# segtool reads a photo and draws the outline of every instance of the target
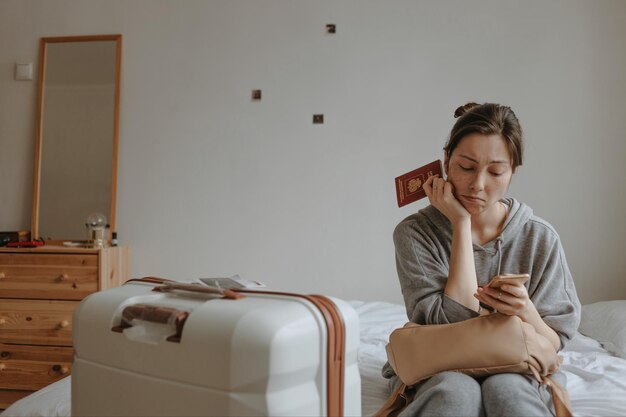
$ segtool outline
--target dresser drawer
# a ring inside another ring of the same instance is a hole
[[[66,376],[71,372],[73,349],[69,347],[55,347],[8,345],[0,345],[0,389],[23,390],[37,390]]]
[[[51,253],[0,253],[0,297],[13,298],[80,300],[89,294],[98,291],[98,255],[87,253],[65,254]]]
[[[17,401],[33,393],[33,391],[27,390],[10,390],[0,389],[0,411],[9,407],[12,403]]]
[[[0,303],[0,343],[34,344],[39,345],[72,346],[72,319],[73,311],[80,302],[72,301],[19,300],[7,299],[2,299]]]

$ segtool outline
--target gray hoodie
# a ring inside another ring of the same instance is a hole
[[[509,206],[509,212],[500,236],[483,246],[474,244],[473,249],[478,285],[484,285],[496,274],[530,273],[530,279],[525,285],[531,299],[542,318],[560,336],[561,346],[575,335],[580,319],[580,304],[558,234],[550,224],[534,215],[531,208],[513,199],[507,198],[501,201]],[[448,277],[452,235],[451,225],[448,219],[433,206],[429,206],[401,221],[394,231],[397,270],[409,320],[421,324],[439,324],[456,322],[475,317],[478,313],[460,304],[442,293]]]

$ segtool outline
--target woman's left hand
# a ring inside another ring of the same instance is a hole
[[[560,350],[561,344],[558,334],[549,326],[545,323],[536,308],[534,304],[530,299],[527,290],[523,284],[503,284],[500,288],[482,287],[478,287],[477,291],[474,295],[479,301],[492,307],[502,314],[519,316],[523,321],[532,325],[536,331],[546,337],[552,344],[556,351]]]
[[[534,305],[530,299],[527,290],[523,284],[503,284],[500,288],[482,287],[478,287],[477,291],[474,295],[479,301],[492,307],[501,313],[508,315],[516,315],[523,319],[527,316],[529,310],[534,308]]]

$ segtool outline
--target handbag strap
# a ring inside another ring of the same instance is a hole
[[[390,395],[386,401],[377,412],[373,414],[373,417],[397,417],[403,409],[412,401],[413,396],[408,394],[408,389],[406,385],[400,381],[400,382]]]
[[[547,385],[551,393],[556,414],[556,417],[572,417],[573,415],[569,398],[568,394],[565,388],[553,378],[549,376],[543,378],[542,382]]]

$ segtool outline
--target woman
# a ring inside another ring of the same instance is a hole
[[[530,208],[512,198],[504,198],[518,165],[522,165],[523,148],[522,131],[518,119],[509,107],[488,103],[481,105],[470,103],[457,109],[454,117],[458,117],[444,150],[444,166],[447,179],[431,176],[423,186],[431,205],[402,221],[394,231],[397,270],[409,319],[418,324],[440,324],[456,322],[478,316],[484,308],[518,316],[547,338],[557,351],[575,334],[580,318],[580,304],[558,235],[551,225],[534,215]],[[479,380],[457,372],[443,372],[415,385],[415,398],[400,415],[459,416],[532,416],[551,415],[551,399],[547,390],[530,377],[509,373],[493,375]],[[530,280],[524,284],[505,284],[500,289],[482,288],[494,275],[530,273]],[[394,387],[399,381],[387,364],[382,371]]]

